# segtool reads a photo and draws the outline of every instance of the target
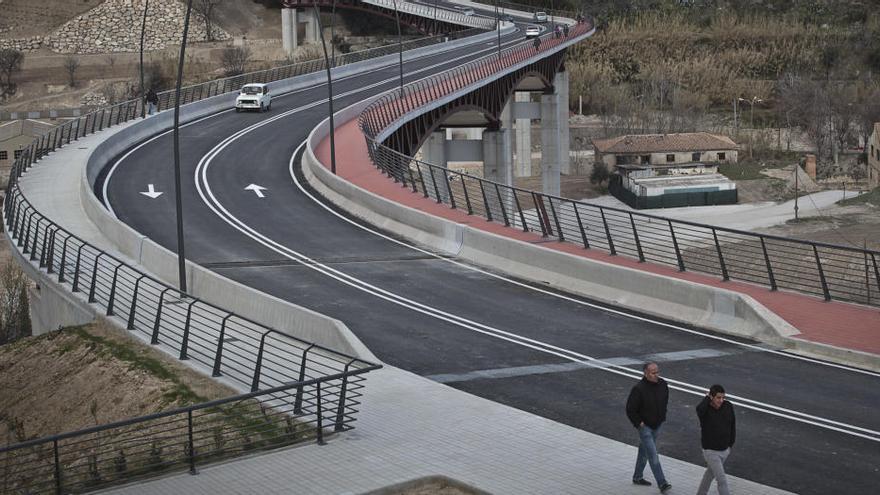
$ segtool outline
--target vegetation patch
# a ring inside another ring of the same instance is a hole
[[[880,209],[880,186],[870,191],[838,202],[837,204],[842,206],[863,205],[870,205],[877,209]]]

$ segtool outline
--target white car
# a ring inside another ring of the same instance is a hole
[[[534,25],[530,25],[526,27],[525,32],[526,38],[534,38],[539,36],[541,31],[539,27]]]
[[[461,6],[458,6],[454,8],[460,13],[466,16],[474,16],[475,12],[473,8]]]
[[[271,96],[269,90],[268,85],[263,83],[252,83],[244,85],[241,89],[239,94],[236,99],[235,104],[236,113],[245,110],[257,110],[261,112],[271,110]]]
[[[534,22],[540,23],[544,23],[548,22],[548,17],[546,13],[547,12],[540,11],[534,13],[533,18]]]

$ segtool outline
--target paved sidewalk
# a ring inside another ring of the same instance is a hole
[[[107,491],[116,494],[292,494],[356,494],[427,476],[442,475],[494,494],[589,494],[654,495],[658,489],[640,487],[630,484],[637,448],[450,388],[397,368],[387,367],[369,375],[363,405],[355,430],[331,437],[326,446],[306,445],[203,468],[196,477],[185,473]],[[664,470],[674,489],[669,494],[694,494],[705,468],[670,458],[662,458]],[[738,478],[730,478],[732,493],[756,495],[788,493]]]

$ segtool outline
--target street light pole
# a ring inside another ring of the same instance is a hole
[[[331,67],[328,55],[327,48],[322,26],[321,25],[319,11],[317,1],[313,4],[324,54],[327,73],[328,96],[330,135],[330,143],[331,173],[336,174],[335,138],[334,110],[333,103],[333,96],[331,72]],[[333,9],[335,12],[335,0],[333,1]]]
[[[501,21],[499,11],[499,4],[500,0],[496,0],[495,3],[496,25],[497,37],[497,42],[498,56],[500,60],[501,54]]]
[[[141,117],[144,118],[146,114],[145,87],[144,82],[144,61],[143,63],[144,51],[145,28],[149,3],[149,0],[145,0],[144,12],[143,14],[142,27],[140,41],[140,63],[139,67],[140,77],[140,88],[141,110]]]
[[[185,14],[183,31],[178,64],[178,70],[175,94],[175,101],[173,131],[174,172],[177,233],[177,248],[179,275],[179,288],[182,293],[187,294],[184,241],[183,232],[182,200],[179,143],[179,125],[180,99],[184,66],[186,44],[192,5],[192,0],[187,0],[187,6]]]
[[[403,62],[402,37],[399,13],[396,0],[393,0],[393,7],[394,7],[397,24],[399,52],[399,63],[400,95],[402,99],[404,95],[403,85],[404,87]]]

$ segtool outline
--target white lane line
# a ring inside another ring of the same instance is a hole
[[[230,213],[217,199],[210,187],[207,177],[208,169],[216,156],[241,136],[263,124],[257,124],[224,140],[201,159],[196,170],[196,184],[198,192],[203,201],[218,217],[250,238],[281,255],[301,263],[306,267],[356,289],[368,293],[392,303],[472,331],[575,362],[598,364],[601,370],[633,379],[640,379],[641,372],[617,365],[583,354],[476,322],[438,309],[404,297],[371,284],[326,265],[322,264],[263,235]],[[864,428],[729,394],[742,407],[787,419],[875,441],[880,442],[880,432]],[[666,378],[672,389],[697,396],[705,395],[706,387]],[[295,157],[306,143],[302,143],[289,159],[289,171],[295,183],[302,189],[293,172]],[[758,351],[764,349],[754,346]]]
[[[111,177],[125,159],[148,144],[168,134],[172,133],[174,129],[169,129],[139,144],[125,154],[113,164],[104,179],[102,186],[102,200],[105,207],[114,218],[118,218],[110,202],[108,192]],[[471,53],[457,57],[419,69],[408,71],[405,75],[417,74],[434,69],[434,68],[485,53],[493,50],[483,49],[475,53]],[[352,91],[335,95],[335,98],[345,96],[376,87],[389,82],[398,80],[399,75]],[[390,66],[384,67],[361,73],[334,79],[333,82],[347,81],[368,74],[378,73],[388,70]],[[278,99],[323,87],[327,82],[323,82],[316,85],[280,94],[273,98]],[[182,128],[187,127],[232,111],[231,108],[189,122],[180,126]],[[407,63],[412,63],[424,60],[434,56],[432,53],[409,60]],[[503,42],[502,46],[508,46],[521,42],[517,38]],[[326,98],[316,103],[327,103]],[[300,110],[311,108],[311,106],[300,107]],[[291,112],[285,112],[285,116]]]

